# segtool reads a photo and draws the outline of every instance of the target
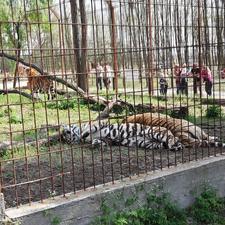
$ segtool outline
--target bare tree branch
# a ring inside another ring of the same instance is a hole
[[[65,80],[56,76],[50,75],[47,73],[42,70],[44,69],[42,69],[35,64],[31,63],[29,63],[20,58],[17,57],[3,52],[0,52],[0,57],[4,57],[14,61],[17,62],[19,62],[26,66],[31,67],[37,71],[42,75],[46,76],[49,79],[55,81],[64,85],[77,92],[77,94],[86,100],[91,103],[99,103],[107,106],[108,102],[105,98],[98,96],[88,95],[80,88],[79,88],[77,84],[73,84],[69,83]]]
[[[2,95],[9,94],[18,94],[23,96],[29,99],[34,100],[38,100],[40,99],[36,98],[29,94],[25,92],[23,92],[19,90],[13,89],[15,90],[0,90],[0,94],[4,94]]]

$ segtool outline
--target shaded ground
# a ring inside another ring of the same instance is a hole
[[[92,149],[87,147],[78,148],[75,146],[71,147],[67,145],[60,146],[56,145],[50,147],[49,152],[39,150],[40,154],[29,158],[23,158],[13,161],[1,162],[1,181],[6,202],[6,207],[10,207],[43,199],[70,192],[74,192],[89,187],[127,177],[137,174],[146,173],[147,171],[158,170],[164,167],[168,167],[178,164],[200,159],[206,157],[211,156],[225,152],[225,149],[206,148],[202,149],[186,149],[181,152],[174,152],[165,150],[161,151],[146,151],[142,149],[130,149],[123,147],[114,147],[102,150]],[[216,135],[221,138],[225,136],[219,124],[216,129],[210,129],[209,132],[212,135]]]

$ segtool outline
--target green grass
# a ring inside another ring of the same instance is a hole
[[[6,95],[0,95],[0,113],[1,117],[0,124],[1,124],[0,129],[0,141],[7,141],[10,139],[9,132],[12,131],[13,139],[19,140],[17,132],[21,133],[24,129],[28,133],[32,131],[36,128],[41,128],[41,126],[48,124],[56,125],[59,124],[68,124],[69,122],[73,123],[77,123],[79,120],[79,116],[82,121],[88,121],[89,119],[88,106],[80,104],[78,107],[77,101],[73,99],[68,101],[60,99],[57,101],[53,101],[50,103],[39,102],[32,103],[32,101],[26,99],[26,103],[24,100],[22,106],[20,103],[20,96],[11,94],[10,97],[10,101],[8,101]],[[95,119],[97,116],[97,112],[93,111],[90,119]],[[21,136],[21,140],[23,139],[23,135],[19,134]]]
[[[32,156],[37,154],[37,150],[36,147],[32,146],[26,146],[26,150],[23,145],[19,147],[15,147],[11,150],[9,150],[1,151],[1,159],[3,160],[7,160],[16,158],[20,158]],[[48,149],[43,150],[45,151]]]
[[[5,141],[14,141],[21,142],[29,140],[34,140],[43,138],[47,138],[47,133],[40,130],[40,129],[47,124],[54,125],[73,123],[77,123],[80,121],[84,122],[95,119],[100,111],[104,108],[102,105],[94,104],[87,105],[83,100],[78,100],[76,96],[70,99],[64,99],[61,97],[46,103],[44,101],[34,102],[28,99],[15,94],[7,95],[0,95],[0,142]],[[200,124],[205,122],[210,124],[214,124],[216,120],[224,120],[224,107],[221,107],[222,113],[222,118],[213,116],[208,116],[206,112],[209,112],[211,106],[201,105],[199,99],[195,99],[183,97],[170,98],[166,99],[159,97],[152,96],[151,98],[146,94],[142,96],[140,95],[132,95],[121,95],[120,98],[132,104],[151,104],[155,106],[163,106],[168,108],[184,106],[188,106],[189,113],[186,119],[196,124]],[[122,117],[134,113],[132,110],[127,107],[123,109],[115,108],[111,114],[116,118],[118,116]],[[50,134],[54,134],[55,130],[50,130]],[[218,112],[214,109],[211,109],[212,113]],[[112,99],[112,93],[107,98]],[[25,153],[20,147],[21,154]],[[170,111],[165,111],[164,113],[170,114]],[[90,114],[88,113],[90,108]],[[115,119],[111,122],[115,122]]]

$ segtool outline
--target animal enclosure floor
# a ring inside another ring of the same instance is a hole
[[[63,151],[59,151],[59,145],[51,146],[50,151],[46,154],[31,157],[27,159],[23,159],[6,162],[1,162],[1,181],[6,203],[6,207],[11,207],[47,198],[79,190],[120,179],[134,175],[146,173],[146,172],[176,165],[178,164],[201,159],[206,157],[224,153],[225,149],[215,148],[207,148],[197,149],[191,148],[176,152],[164,150],[146,151],[142,149],[129,149],[126,147],[113,147],[102,150],[92,149],[85,147],[81,148],[76,146],[71,147],[67,145],[60,146]],[[215,135],[215,131],[219,135],[220,130],[210,130],[211,135]]]

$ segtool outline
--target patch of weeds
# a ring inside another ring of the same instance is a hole
[[[186,120],[194,124],[196,123],[196,117],[193,115],[189,115],[185,117],[185,121]]]
[[[103,104],[95,103],[96,104],[91,104],[90,106],[90,110],[95,111],[102,111],[106,108],[105,107]]]
[[[97,225],[97,224],[108,225],[108,224],[115,225],[132,225],[130,224],[141,225],[149,224],[156,225],[187,225],[187,218],[185,214],[184,210],[178,208],[175,204],[171,202],[170,198],[165,194],[160,195],[162,196],[157,196],[153,193],[148,195],[147,200],[147,204],[140,208],[134,210],[121,212],[115,212],[112,210],[104,203],[101,208],[103,213],[103,216],[97,218],[92,224]],[[134,203],[138,199],[132,198],[129,202],[129,206]]]
[[[24,135],[23,132],[17,133],[14,137],[13,135],[13,140],[16,141],[23,141],[24,139],[27,140],[35,140],[36,134],[35,130],[28,130],[24,132]]]
[[[62,109],[60,110],[71,108],[70,107],[75,105],[71,104],[63,102],[63,104],[60,100],[60,102],[56,103],[58,102],[51,102],[47,104],[47,108],[52,109]],[[66,107],[67,104],[67,108]]]
[[[57,216],[54,216],[49,210],[45,210],[44,212],[43,210],[43,215],[44,217],[48,217],[50,219],[51,223],[51,225],[58,225],[61,223],[61,219]]]
[[[6,115],[6,116],[10,114],[11,112],[12,114],[12,109],[10,108],[8,108],[4,110],[4,115]]]
[[[9,117],[9,123],[14,124],[21,124],[23,122],[21,118],[22,117],[20,117],[15,113],[17,112],[13,112],[12,108],[5,108],[3,112],[0,113],[0,117]]]
[[[153,193],[148,194],[147,201],[147,207],[149,210],[149,217],[148,215],[149,224],[159,224],[159,225],[163,224],[168,225],[176,224],[183,225],[187,224],[187,218],[184,210],[179,208],[178,207],[171,199],[168,194],[164,193],[158,196],[153,192]]]
[[[7,153],[7,149],[6,148],[2,148],[0,151],[0,157],[4,157]]]
[[[35,110],[36,109],[40,109],[43,108],[43,103],[41,102],[35,102],[34,105]]]
[[[220,116],[221,114],[221,107],[218,105],[213,105],[209,106],[206,110],[206,117],[209,118],[216,118]]]
[[[99,225],[97,224],[106,225],[145,225],[149,224],[154,225],[225,225],[225,199],[218,197],[215,190],[209,187],[204,187],[203,191],[196,199],[193,205],[186,209],[181,209],[173,202],[168,194],[154,191],[154,190],[146,196],[146,204],[141,207],[137,208],[135,207],[131,210],[130,206],[138,201],[137,197],[132,197],[125,200],[124,198],[125,206],[122,211],[115,208],[110,208],[106,202],[107,201],[103,201],[101,207],[102,212],[102,216],[96,218],[92,225]],[[121,205],[121,200],[119,197],[117,200]]]
[[[9,119],[9,123],[14,124],[22,124],[22,119],[19,117],[15,115],[11,115]]]
[[[51,225],[59,225],[61,223],[61,219],[59,217],[55,216],[56,217],[53,217],[51,221]]]
[[[78,104],[77,100],[75,99],[68,99],[63,100],[60,100],[56,102],[51,102],[47,104],[47,107],[50,109],[57,109],[61,110],[72,109],[78,108],[78,106],[81,105],[79,106],[83,105],[79,103],[79,105]]]
[[[4,175],[4,179],[12,179],[13,177],[13,173],[11,172],[5,172]]]
[[[197,197],[194,203],[190,208],[189,210],[190,214],[195,221],[199,224],[221,225],[225,225],[225,201],[224,199],[219,197],[216,193],[216,191],[211,188],[206,188],[199,197]]]
[[[134,204],[137,200],[137,196],[132,196],[134,197],[127,198],[125,202],[125,207],[128,207]]]
[[[22,147],[16,147],[11,150],[12,149],[8,149],[5,151],[3,156],[1,156],[0,155],[1,159],[6,160],[19,157],[24,157],[25,155],[25,151],[24,146],[20,146]],[[28,146],[30,147],[25,147],[27,148],[26,155],[27,156],[31,156],[36,154],[37,152],[37,151],[36,147],[32,146]]]

